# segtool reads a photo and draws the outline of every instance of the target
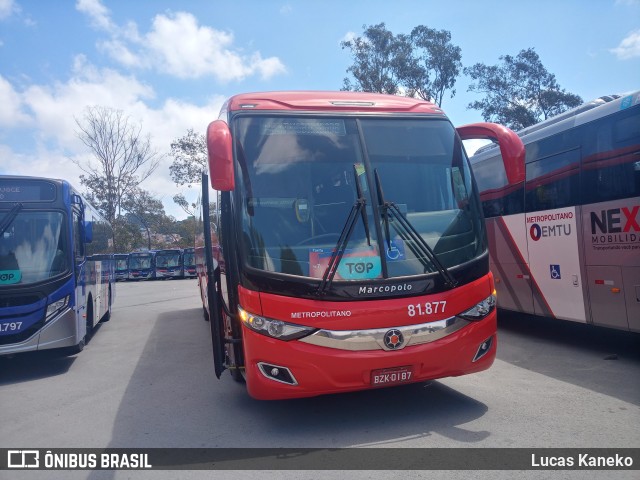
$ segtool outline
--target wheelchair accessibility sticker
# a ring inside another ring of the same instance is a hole
[[[561,279],[560,269],[560,265],[550,265],[550,275],[552,279]]]

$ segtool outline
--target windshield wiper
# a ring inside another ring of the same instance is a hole
[[[11,209],[4,217],[0,223],[0,235],[1,237],[11,224],[18,214],[23,207],[23,203],[16,203]]]
[[[366,211],[366,201],[359,182],[357,169],[355,164],[353,165],[356,188],[357,197],[356,201],[352,207],[335,247],[334,248],[328,265],[316,294],[319,296],[324,295],[331,285],[337,271],[337,269],[348,245],[348,243],[358,219],[358,214],[360,214],[363,222],[368,245],[371,246],[370,237],[370,233]]]
[[[378,171],[374,168],[374,176],[381,210],[382,218],[384,222],[386,240],[389,250],[391,250],[391,241],[389,221],[389,216],[395,218],[398,223],[397,231],[404,240],[410,239],[420,252],[413,252],[420,258],[419,253],[421,253],[432,263],[443,278],[446,285],[450,288],[456,287],[458,283],[447,269],[442,264],[433,250],[405,216],[394,202],[389,202],[385,200]]]

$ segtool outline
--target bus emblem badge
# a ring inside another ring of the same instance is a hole
[[[386,332],[384,336],[384,343],[386,347],[392,350],[396,350],[402,348],[404,344],[404,339],[403,335],[398,329],[393,329]]]

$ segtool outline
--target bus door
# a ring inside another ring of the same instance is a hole
[[[574,149],[539,159],[526,165],[526,191],[525,195],[526,213],[525,225],[535,314],[549,317],[582,322],[586,322],[586,310],[580,259],[579,234],[580,221],[578,208],[574,205],[579,204],[579,183],[580,147]],[[534,144],[526,148],[536,148]]]
[[[72,219],[73,241],[74,269],[76,286],[75,291],[75,306],[78,337],[76,341],[82,340],[86,336],[88,323],[86,318],[87,312],[87,289],[88,287],[87,276],[90,272],[86,271],[85,251],[84,242],[84,216],[82,200],[78,195],[72,195]]]
[[[206,273],[205,279],[200,279],[206,282],[206,293],[207,313],[210,325],[215,373],[218,379],[225,369],[229,369],[234,379],[241,382],[243,378],[242,363],[242,346],[240,338],[240,332],[234,327],[231,312],[224,301],[220,262],[214,256],[214,247],[219,253],[219,245],[213,245],[212,236],[211,214],[209,199],[209,183],[208,175],[202,173],[202,208]]]
[[[615,115],[604,117],[586,127],[584,133],[584,150],[582,180],[582,190],[585,196],[582,209],[584,246],[589,295],[591,303],[591,316],[593,324],[640,332],[640,124],[639,97],[626,97]]]

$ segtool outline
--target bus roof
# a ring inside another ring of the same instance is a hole
[[[280,92],[265,92],[240,94],[230,98],[223,107],[222,111],[273,110],[296,111],[326,111],[415,113],[444,115],[443,111],[436,105],[424,100],[401,96],[362,92],[332,91],[282,91]]]
[[[620,95],[607,95],[598,98],[533,125],[520,130],[516,132],[525,145],[539,139],[553,134],[582,124],[616,112],[621,109],[636,105],[639,101],[636,99],[623,106],[623,102],[631,97],[636,98],[640,95],[640,91],[636,91]],[[474,153],[473,158],[491,150],[497,148],[495,142],[481,147]]]

